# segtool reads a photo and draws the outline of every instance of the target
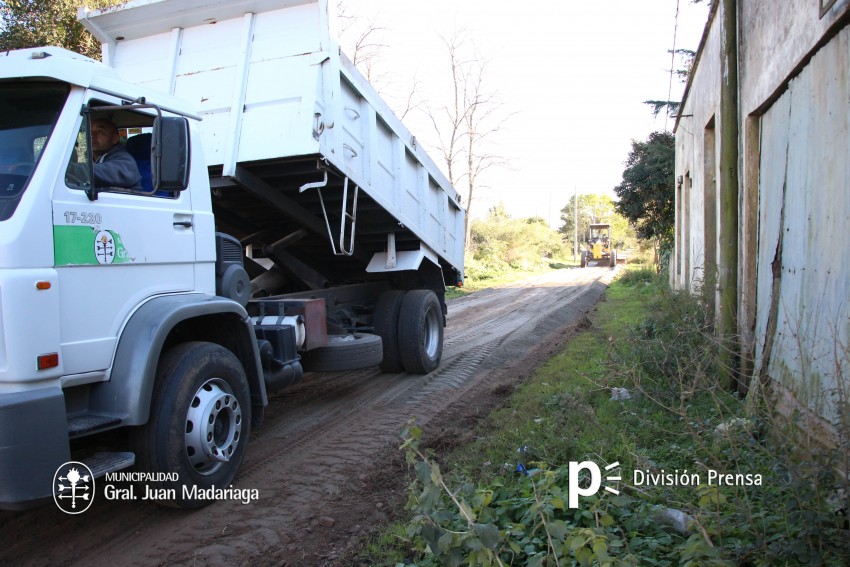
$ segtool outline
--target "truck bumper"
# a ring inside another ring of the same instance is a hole
[[[52,497],[54,474],[60,465],[70,460],[66,412],[63,391],[59,388],[46,389],[10,394],[0,394],[0,509],[15,510],[34,506],[41,500]]]

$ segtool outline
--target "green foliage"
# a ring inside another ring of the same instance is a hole
[[[812,444],[799,423],[771,423],[770,413],[747,415],[741,401],[717,387],[717,374],[706,361],[716,348],[706,328],[702,304],[693,297],[671,293],[662,278],[647,270],[631,270],[612,284],[592,317],[592,326],[572,339],[564,352],[551,359],[476,430],[476,441],[439,460],[420,447],[421,431],[410,423],[403,433],[404,449],[416,477],[411,481],[408,506],[412,514],[404,539],[405,554],[416,548],[415,565],[638,565],[691,566],[843,565],[850,556],[850,531],[843,510],[850,509],[846,481],[836,472],[847,465],[836,461],[840,454]],[[620,461],[624,483],[618,496],[603,492],[581,499],[579,509],[568,509],[568,461],[592,460],[600,464],[615,458]],[[680,470],[700,473],[700,485],[630,487],[634,470]],[[761,474],[760,485],[708,484],[707,470],[735,474]],[[680,533],[662,519],[670,508],[687,515],[686,533]],[[611,400],[610,389],[625,386],[636,395],[625,401]],[[518,460],[530,471],[529,477],[514,472]]]
[[[678,451],[684,449],[688,459],[714,470],[734,474],[760,474],[760,484],[699,486],[686,510],[699,520],[703,539],[710,541],[715,557],[743,565],[841,565],[850,555],[850,530],[844,510],[850,509],[850,495],[839,471],[847,469],[842,450],[813,443],[808,428],[811,424],[785,420],[772,412],[767,402],[754,413],[747,414],[745,406],[719,385],[718,348],[707,321],[703,304],[693,296],[659,288],[642,320],[612,356],[610,368],[615,381],[624,380],[648,402],[662,410],[661,420],[675,419],[682,436],[674,442]],[[645,452],[646,462],[658,462],[663,454],[669,471],[676,452],[663,453],[657,448]],[[684,500],[689,496],[680,486],[672,498]],[[850,431],[840,434],[846,439]]]
[[[611,230],[614,247],[619,249],[635,247],[636,243],[635,231],[624,217],[617,212],[612,198],[606,195],[596,194],[580,194],[578,198],[578,236],[580,245],[587,238],[589,225],[593,223],[606,223],[611,224]],[[573,196],[561,211],[561,220],[564,224],[558,229],[567,242],[573,242],[574,236],[576,196]]]
[[[407,535],[407,524],[402,522],[396,522],[389,525],[378,533],[367,535],[367,541],[362,544],[358,554],[359,560],[365,565],[394,565],[402,563],[413,547]]]
[[[672,57],[678,56],[679,60],[679,68],[674,67],[670,72],[674,73],[681,83],[687,83],[689,77],[692,69],[695,58],[695,51],[687,49],[668,50]],[[659,100],[647,100],[643,103],[652,107],[653,116],[656,117],[665,109],[668,117],[675,117],[679,111],[681,105],[681,101]],[[702,0],[697,0],[694,4]]]
[[[674,118],[678,112],[681,103],[677,101],[661,100],[647,100],[642,102],[652,107],[652,112],[654,117],[657,117],[662,111],[666,109],[667,115]]]
[[[622,351],[629,354],[627,362],[618,358],[615,362],[628,364],[633,360],[643,371],[631,377],[640,388],[657,390],[658,395],[664,396],[664,403],[673,406],[686,403],[697,391],[712,385],[717,376],[718,369],[717,364],[718,347],[712,335],[712,321],[708,319],[705,307],[687,292],[670,290],[666,285],[659,285],[657,293],[650,303],[646,317],[635,327],[629,349]],[[676,384],[677,388],[670,388],[671,384]]]
[[[657,239],[663,242],[672,242],[675,223],[675,195],[674,188],[675,138],[671,132],[654,132],[643,142],[632,140],[632,149],[627,159],[622,182],[613,189],[619,198],[615,206],[616,210],[634,225],[640,238]]]
[[[69,49],[96,59],[100,59],[100,45],[77,20],[77,9],[84,4],[82,0],[7,0],[0,3],[0,20],[2,24],[0,31],[0,51],[52,45]],[[122,3],[116,0],[90,0],[85,3],[89,8],[98,8]]]
[[[540,218],[518,219],[511,218],[503,205],[492,208],[487,219],[473,221],[471,243],[465,270],[468,276],[478,280],[492,278],[516,269],[529,270],[547,265],[552,258],[564,255],[566,251],[563,239]]]
[[[673,55],[678,55],[680,59],[680,63],[681,67],[673,70],[681,83],[686,83],[693,67],[696,53],[692,50],[679,48],[681,49],[669,50],[667,51]],[[677,112],[678,108],[679,104],[677,104]]]
[[[414,514],[406,533],[419,546],[421,557],[416,566],[470,566],[513,565],[544,566],[566,564],[611,566],[616,565],[667,565],[679,554],[671,543],[683,539],[665,532],[653,519],[650,505],[628,496],[605,493],[601,496],[588,497],[580,508],[572,509],[567,506],[568,466],[548,467],[542,463],[535,463],[541,468],[529,475],[500,479],[484,487],[464,482],[455,492],[449,489],[437,464],[419,449],[421,430],[410,421],[402,433],[403,445],[408,461],[415,469],[417,478],[411,483],[408,507]],[[649,564],[640,560],[650,556],[655,557]]]
[[[656,279],[656,274],[655,270],[644,267],[641,268],[629,269],[622,274],[618,280],[618,284],[629,287],[639,285],[651,285]]]

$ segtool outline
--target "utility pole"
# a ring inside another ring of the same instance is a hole
[[[578,199],[577,186],[574,186],[574,238],[573,257],[573,261],[575,261],[577,257],[578,253]]]
[[[718,332],[721,343],[720,356],[721,376],[731,389],[740,388],[737,366],[738,343],[737,338],[737,312],[738,290],[737,272],[738,264],[738,163],[739,159],[738,146],[739,137],[738,126],[738,57],[737,18],[738,0],[721,0],[721,80],[720,91],[721,123],[720,154],[720,256],[718,264],[718,281],[720,293]]]

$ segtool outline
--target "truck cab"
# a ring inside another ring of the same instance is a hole
[[[243,416],[249,417],[252,403],[261,409],[265,396],[255,336],[244,306],[215,294],[216,242],[207,173],[200,144],[192,141],[199,120],[179,100],[122,83],[112,71],[86,58],[55,48],[14,51],[4,56],[0,73],[0,107],[5,111],[0,136],[0,180],[4,187],[0,203],[0,432],[0,503],[6,508],[50,496],[52,475],[60,463],[70,460],[74,440],[111,429],[148,423],[159,355],[178,339],[181,326],[220,323],[234,352],[241,353],[246,385],[253,384]],[[146,143],[148,185],[140,190],[96,184],[91,144],[91,123],[101,118],[116,124],[128,146],[135,139]],[[133,464],[134,454],[125,451],[91,457],[98,474]]]

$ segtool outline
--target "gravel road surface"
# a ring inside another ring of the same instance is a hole
[[[386,497],[374,481],[377,460],[391,447],[397,447],[400,428],[412,416],[427,430],[463,422],[465,413],[480,413],[477,404],[495,379],[504,384],[527,373],[543,361],[594,305],[615,272],[607,268],[561,269],[509,286],[485,290],[450,301],[442,364],[428,375],[390,374],[374,369],[345,373],[307,374],[302,383],[271,397],[263,427],[253,432],[247,455],[233,488],[256,489],[258,499],[245,505],[238,500],[220,501],[198,511],[171,510],[141,499],[143,491],[137,487],[134,501],[106,501],[101,486],[89,511],[77,516],[66,515],[52,505],[23,512],[0,512],[0,565],[229,565],[315,565],[332,561],[346,541],[369,529],[372,519],[363,510],[381,508]]]

